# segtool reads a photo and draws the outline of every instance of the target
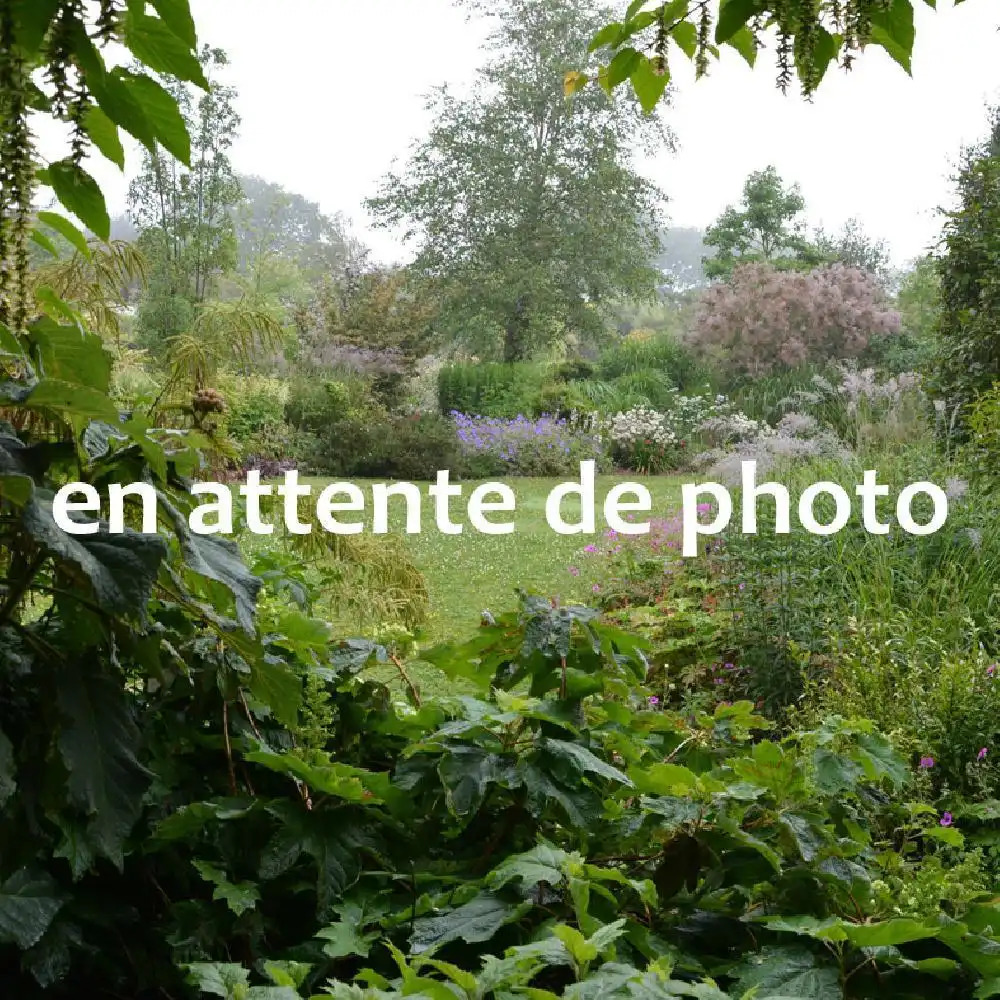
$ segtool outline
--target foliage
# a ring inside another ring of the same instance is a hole
[[[736,269],[729,282],[712,286],[704,292],[694,334],[700,347],[711,353],[732,372],[755,376],[780,368],[860,356],[874,339],[895,334],[899,327],[899,315],[891,309],[885,294],[869,274],[837,264],[808,272],[782,272],[764,264],[746,264]]]
[[[508,0],[489,9],[498,19],[488,46],[497,55],[481,70],[472,96],[461,99],[442,88],[427,104],[434,121],[430,136],[416,147],[402,175],[390,174],[369,207],[381,224],[405,226],[407,237],[417,239],[416,271],[435,281],[441,305],[440,329],[452,341],[464,342],[482,355],[514,363],[571,334],[592,337],[603,330],[603,308],[615,296],[653,294],[655,271],[648,265],[656,250],[658,192],[632,168],[634,144],[662,134],[654,119],[645,119],[633,101],[614,101],[598,90],[569,103],[562,92],[562,74],[585,58],[587,41],[598,24],[588,0]]]
[[[989,389],[1000,371],[1000,358],[994,333],[1000,308],[1000,284],[995,266],[1000,213],[1000,107],[990,112],[990,134],[982,143],[965,150],[957,181],[959,208],[948,215],[943,238],[944,253],[939,260],[941,306],[937,329],[941,349],[934,365],[939,391],[950,409],[958,411],[960,429],[968,415],[968,410],[978,393]]]
[[[654,110],[670,83],[669,59],[674,52],[671,42],[694,64],[698,78],[704,75],[724,44],[737,51],[752,68],[768,34],[774,37],[779,87],[784,92],[797,77],[805,97],[811,97],[834,62],[848,70],[861,51],[870,46],[879,47],[909,73],[915,36],[913,0],[894,0],[890,5],[878,0],[819,0],[806,6],[795,0],[721,0],[693,5],[670,0],[649,6],[644,0],[633,0],[621,21],[605,24],[592,39],[591,48],[605,54],[595,80],[609,92],[629,81],[636,95],[646,109]],[[566,93],[578,93],[591,79],[577,68],[565,76]],[[923,0],[932,8],[937,0]]]
[[[892,279],[890,251],[885,241],[871,237],[865,232],[857,219],[849,219],[837,234],[829,234],[821,229],[813,234],[812,240],[819,256],[827,262],[837,263],[869,273],[884,287],[888,286]]]
[[[927,371],[931,368],[938,347],[937,330],[940,305],[940,279],[935,261],[931,256],[916,259],[901,278],[896,296],[896,307],[901,317],[900,333],[894,338],[871,346],[885,348],[872,359],[894,372],[912,370]]]
[[[483,362],[445,364],[438,373],[438,405],[443,415],[458,411],[466,414],[509,419],[531,411],[533,400],[546,380],[546,371],[540,364],[529,362],[507,364]]]

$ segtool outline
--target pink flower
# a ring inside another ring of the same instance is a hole
[[[950,827],[953,822],[953,817],[951,813],[946,811],[943,814],[939,822],[942,827]]]
[[[568,571],[571,575],[575,577],[579,575],[580,571],[577,567],[573,566],[569,566]]]
[[[920,759],[919,766],[922,769],[929,769],[933,768],[935,763],[934,758],[929,756],[925,756]]]
[[[597,547],[593,544],[589,544],[585,546],[583,551],[587,553],[594,553],[597,551]]]
[[[989,665],[986,669],[987,675],[991,677],[994,676],[995,672],[997,668],[997,664],[994,663]]]
[[[659,698],[656,696],[652,696],[648,698],[648,702],[650,706],[655,706],[659,704]]]
[[[600,585],[595,583],[592,587],[592,592],[595,594],[600,593],[601,589]]]
[[[608,529],[605,536],[611,539],[617,538],[617,532],[613,529]]]
[[[986,747],[982,747],[978,752],[977,756],[977,760],[980,761],[984,760],[987,756],[988,750]]]

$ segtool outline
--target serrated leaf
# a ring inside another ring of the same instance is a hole
[[[719,15],[715,32],[715,40],[717,44],[728,42],[741,29],[746,28],[748,22],[753,15],[759,12],[760,7],[759,0],[722,0],[719,9]]]
[[[544,740],[543,747],[550,753],[569,764],[580,774],[595,774],[602,778],[630,787],[634,785],[627,775],[598,757],[590,750],[578,744],[567,741],[549,738]]]
[[[21,868],[0,885],[0,942],[10,942],[25,951],[40,940],[63,905],[64,900],[54,880],[46,873]]]
[[[318,931],[316,937],[325,942],[322,948],[324,954],[331,959],[338,959],[353,955],[367,958],[373,944],[380,938],[379,930],[365,932],[364,928],[367,915],[363,907],[352,903],[343,905],[337,908],[340,920]]]
[[[68,774],[67,784],[70,796],[89,818],[88,835],[95,848],[120,868],[123,860],[123,843],[141,812],[143,796],[149,784],[150,773],[138,762],[137,753],[141,740],[127,697],[119,685],[78,663],[64,665],[60,672],[57,701],[61,714],[67,719],[58,740],[60,753]]]
[[[513,881],[520,880],[522,892],[533,889],[541,882],[553,887],[560,885],[564,880],[563,866],[569,857],[565,851],[548,844],[540,844],[530,851],[509,857],[500,865],[493,869],[486,878],[486,884],[493,890],[499,889]]]
[[[175,33],[164,19],[147,15],[137,8],[127,11],[124,21],[124,39],[127,46],[140,62],[156,72],[195,84],[207,91],[209,85],[190,40],[184,40]]]
[[[513,906],[488,893],[482,893],[465,904],[438,916],[418,918],[414,923],[410,941],[411,952],[418,954],[438,948],[449,942],[459,940],[472,944],[490,941],[502,926],[519,919],[532,905],[528,903]]]
[[[665,60],[662,65],[662,69],[658,69],[648,57],[642,56],[631,75],[631,82],[636,96],[644,112],[648,114],[652,112],[661,98],[669,83],[670,75]]]
[[[45,169],[42,179],[51,187],[61,204],[74,215],[100,239],[106,242],[110,237],[110,220],[103,193],[94,178],[69,158],[52,163]]]
[[[97,104],[89,106],[84,116],[83,125],[85,131],[98,150],[109,160],[124,170],[125,166],[125,151],[119,135],[117,126]]]
[[[174,98],[158,82],[147,75],[122,70],[116,72],[130,102],[140,109],[147,129],[151,137],[181,162],[188,165],[190,159],[190,137],[183,117]]]
[[[258,889],[255,883],[245,881],[236,883],[232,882],[224,871],[204,861],[194,860],[192,863],[203,879],[214,886],[213,900],[225,902],[232,913],[238,916],[255,908],[261,897]]]
[[[736,997],[751,996],[756,1000],[787,1000],[807,997],[811,1000],[842,1000],[838,969],[832,965],[820,966],[814,954],[802,948],[780,947],[765,947],[759,954],[749,957],[729,974],[739,977],[732,995]]]
[[[870,42],[883,48],[908,74],[912,74],[912,53],[915,37],[914,14],[911,0],[893,0],[888,10],[876,5],[871,12],[871,21]]]
[[[234,963],[192,963],[184,967],[188,973],[188,981],[201,992],[229,1000],[236,995],[239,988],[246,988],[249,981],[249,971],[239,965]]]
[[[70,535],[57,526],[54,520],[51,499],[39,491],[25,507],[22,516],[22,525],[35,542],[60,559],[75,566],[80,582],[88,584],[97,603],[108,612],[120,614],[134,613],[145,607],[166,552],[166,545],[160,537],[142,534],[127,528],[123,533],[109,534],[105,523],[102,534]]]

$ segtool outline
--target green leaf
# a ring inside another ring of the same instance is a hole
[[[88,836],[95,847],[121,869],[123,861],[123,843],[141,813],[144,795],[149,784],[150,773],[138,762],[137,754],[141,739],[127,696],[119,685],[80,663],[63,665],[60,671],[57,701],[61,713],[67,721],[59,737],[60,754],[68,773],[69,796],[90,818]]]
[[[245,759],[268,768],[273,771],[296,777],[312,790],[352,802],[374,804],[380,803],[393,792],[388,774],[371,772],[332,760],[329,754],[313,750],[308,761],[301,758],[306,751],[295,753],[279,753],[269,750],[257,750],[245,754]]]
[[[188,973],[188,982],[203,993],[231,1000],[242,987],[244,996],[249,980],[249,971],[234,963],[193,963],[184,967]]]
[[[853,924],[845,922],[843,926],[847,939],[858,947],[873,947],[894,946],[937,936],[938,928],[910,918],[896,918],[885,921],[867,924]]]
[[[91,251],[85,235],[71,222],[63,216],[49,211],[38,211],[37,216],[38,221],[51,228],[61,235],[83,256],[88,259],[91,257]]]
[[[57,526],[53,517],[51,499],[39,491],[26,506],[22,515],[23,527],[35,542],[66,563],[74,564],[82,583],[89,583],[95,601],[106,611],[113,614],[127,614],[141,611],[148,601],[162,561],[166,554],[166,545],[160,537],[142,534],[128,529],[120,534],[103,533],[83,535],[69,535]]]
[[[47,317],[43,317],[29,326],[29,342],[39,360],[39,374],[47,378],[93,389],[105,395],[109,392],[112,366],[112,359],[99,335],[85,332],[76,324],[61,325]],[[115,417],[110,423],[118,424],[117,408],[111,407],[109,412],[115,412]]]
[[[418,954],[440,947],[449,942],[459,940],[472,944],[490,941],[501,927],[518,919],[531,908],[530,902],[512,906],[489,893],[482,893],[465,904],[440,915],[420,918],[414,921],[410,942],[411,951]]]
[[[194,45],[175,34],[164,19],[147,15],[135,7],[127,12],[124,21],[124,39],[127,46],[140,62],[156,72],[195,84],[207,91],[209,85],[194,49]]]
[[[623,24],[620,22],[613,22],[602,27],[593,38],[588,47],[588,52],[593,52],[606,46],[614,46],[622,33]]]
[[[649,795],[672,795],[691,790],[698,786],[698,778],[694,773],[684,766],[668,763],[658,762],[644,767],[635,766],[629,769],[629,776],[639,793]]]
[[[281,661],[272,661],[265,657],[258,657],[250,663],[250,675],[247,685],[257,700],[268,707],[276,719],[284,725],[290,727],[296,726],[298,722],[298,711],[302,702],[303,689],[301,676]]]
[[[189,0],[149,0],[150,5],[155,9],[166,26],[186,45],[193,51],[197,51],[197,37],[196,26],[190,8]]]
[[[59,9],[60,0],[12,0],[12,22],[15,28],[17,41],[24,51],[33,55],[39,50],[51,23]]]
[[[189,163],[191,154],[189,133],[176,101],[166,89],[148,75],[132,73],[122,70],[116,70],[117,78],[131,101],[139,108],[152,138],[183,163]]]
[[[187,565],[194,572],[208,579],[223,584],[233,595],[239,623],[248,634],[253,634],[256,601],[263,584],[262,580],[250,573],[243,560],[241,551],[233,540],[214,536],[197,535],[190,531],[187,520],[171,502],[168,496],[161,492],[159,498],[162,506],[171,519]],[[261,669],[262,683],[268,684],[267,676],[273,677],[273,671],[268,671],[265,664]]]
[[[638,100],[644,112],[648,114],[653,111],[669,84],[670,76],[667,66],[663,64],[662,72],[658,71],[651,60],[643,56],[631,75],[632,86]]]
[[[871,28],[870,39],[871,43],[882,47],[909,75],[912,71],[912,53],[915,37],[914,14],[911,0],[894,0],[889,8],[885,9],[877,5],[871,11]]]
[[[194,860],[192,864],[204,880],[214,885],[213,900],[225,902],[230,910],[237,916],[255,908],[261,897],[256,884],[247,881],[236,883],[231,882],[225,872],[207,862]]]
[[[341,920],[318,931],[316,937],[325,942],[322,949],[324,954],[332,960],[354,955],[361,957],[368,957],[371,947],[380,937],[380,931],[364,932],[366,917],[370,920],[363,907],[349,902],[336,908]]]
[[[698,37],[698,31],[694,24],[688,21],[681,21],[676,24],[671,32],[671,37],[689,59],[693,59],[697,51]]]
[[[580,775],[590,773],[614,782],[631,787],[633,783],[628,776],[596,756],[592,751],[578,744],[556,739],[548,738],[542,744],[545,750],[566,762]]]
[[[759,0],[721,0],[715,34],[715,40],[717,44],[729,42],[741,29],[745,29],[750,18],[761,11]]]
[[[548,844],[540,844],[530,851],[509,857],[486,877],[487,886],[496,891],[512,881],[520,880],[522,892],[533,889],[539,884],[543,882],[552,887],[560,885],[565,880],[562,869],[569,857],[565,851]]]
[[[125,152],[116,125],[97,104],[89,106],[82,121],[84,129],[96,147],[102,152],[104,156],[124,170],[125,164]]]
[[[24,951],[33,946],[41,939],[64,902],[57,885],[47,873],[20,869],[0,885],[0,942],[11,942]]]
[[[10,503],[17,507],[22,507],[32,498],[34,491],[34,482],[29,476],[17,474],[0,474],[0,500]]]
[[[75,418],[83,421],[96,420],[115,422],[119,416],[118,411],[108,396],[98,390],[54,379],[44,379],[35,386],[24,400],[23,405],[36,411],[54,411],[71,421]]]
[[[754,1000],[790,1000],[794,998],[808,998],[812,1000],[842,1000],[838,971],[834,965],[818,966],[816,957],[804,948],[780,947],[766,947],[758,954],[747,959],[729,974],[739,977],[733,993],[734,997],[752,996]]]
[[[726,44],[732,47],[741,55],[751,68],[756,64],[757,48],[752,31],[746,27],[740,28],[726,40]]]
[[[50,164],[42,174],[43,181],[50,185],[59,201],[100,239],[106,242],[110,237],[110,219],[102,191],[93,177],[71,159],[67,158]]]
[[[631,76],[639,64],[641,59],[640,53],[633,48],[626,48],[619,51],[611,60],[601,78],[602,83],[609,92]]]
[[[60,256],[57,248],[53,242],[44,234],[38,230],[33,228],[30,233],[30,237],[33,242],[51,255],[52,257],[57,258]]]

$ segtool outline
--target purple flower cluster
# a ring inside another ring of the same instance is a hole
[[[453,411],[451,415],[463,455],[467,458],[485,460],[484,465],[496,468],[497,472],[506,472],[518,475],[547,475],[575,471],[580,461],[599,460],[603,452],[600,438],[589,431],[574,426],[569,420],[546,415],[533,419],[520,415],[511,419],[475,416]]]

